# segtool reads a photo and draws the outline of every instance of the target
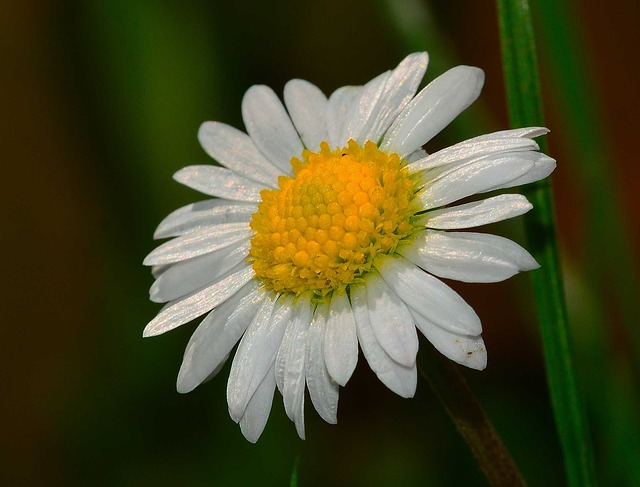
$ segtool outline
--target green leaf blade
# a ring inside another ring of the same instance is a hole
[[[541,269],[533,273],[533,279],[545,358],[550,394],[558,432],[564,455],[566,475],[570,486],[595,486],[594,463],[590,435],[577,383],[558,253],[553,196],[550,181],[542,181],[531,185],[525,189],[525,194],[534,206],[534,210],[525,218],[525,230],[531,252],[541,265]],[[511,124],[515,127],[544,125],[544,121],[530,8],[528,0],[497,0],[501,42]],[[541,147],[544,151],[546,147],[543,141]]]

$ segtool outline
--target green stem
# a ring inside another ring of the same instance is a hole
[[[526,485],[518,469],[498,434],[495,430],[455,364],[431,347],[426,347],[429,349],[420,354],[421,363],[419,370],[427,379],[460,433],[471,449],[480,467],[491,485],[497,487],[517,487]]]
[[[575,303],[576,310],[569,309],[572,325],[584,337],[578,358],[583,384],[588,384],[587,397],[594,428],[594,435],[600,439],[602,454],[598,457],[599,474],[602,482],[608,485],[633,485],[640,477],[640,413],[640,387],[634,376],[640,369],[640,335],[637,331],[637,297],[640,291],[637,255],[631,244],[616,174],[619,161],[614,160],[602,126],[602,116],[598,109],[598,100],[591,79],[585,36],[572,5],[565,0],[538,0],[533,4],[546,20],[541,24],[542,46],[553,100],[565,141],[571,148],[573,167],[569,167],[570,175],[584,193],[584,213],[589,218],[585,233],[580,236],[583,250],[579,258],[573,257],[574,273],[590,299]],[[623,326],[615,330],[624,337],[614,337],[610,310],[616,309],[616,318]],[[600,292],[603,282],[607,283],[607,293]],[[579,321],[572,318],[578,311]]]
[[[525,230],[532,253],[542,268],[532,273],[539,317],[551,400],[565,461],[565,468],[569,485],[582,487],[595,485],[591,440],[577,383],[558,254],[553,196],[549,179],[526,187],[525,193],[535,208],[525,219]],[[531,16],[528,0],[497,0],[501,42],[511,124],[515,127],[544,125]]]
[[[626,330],[626,341],[630,344],[632,359],[636,368],[640,368],[640,334],[636,333],[637,315],[637,297],[640,291],[640,282],[637,272],[637,262],[621,211],[620,193],[614,181],[615,169],[605,138],[600,135],[602,118],[598,112],[592,88],[588,78],[589,68],[584,53],[590,52],[585,46],[575,14],[565,0],[537,0],[538,11],[544,12],[545,22],[541,25],[542,39],[546,47],[545,56],[551,71],[550,81],[563,128],[563,134],[571,142],[574,160],[579,162],[579,167],[574,167],[571,174],[585,192],[585,212],[589,217],[588,233],[584,239],[586,249],[585,274],[592,277],[593,282],[607,282],[610,287],[610,299],[614,300]]]

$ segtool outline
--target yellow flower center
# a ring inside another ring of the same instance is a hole
[[[255,234],[251,242],[250,259],[257,277],[269,288],[279,292],[289,292],[297,295],[310,290],[319,299],[356,282],[373,267],[376,256],[393,252],[400,241],[409,237],[414,228],[412,217],[419,209],[411,204],[415,191],[414,179],[410,178],[404,162],[398,155],[381,152],[373,142],[369,141],[362,147],[351,139],[346,148],[331,151],[327,143],[323,141],[319,152],[303,151],[302,160],[295,157],[291,160],[295,177],[281,176],[278,181],[279,189],[261,191],[262,201],[252,218],[251,227]]]

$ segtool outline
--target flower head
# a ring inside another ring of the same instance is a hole
[[[415,53],[365,85],[339,88],[328,99],[317,87],[303,80],[291,80],[284,88],[285,107],[271,89],[255,85],[243,96],[242,113],[248,135],[220,122],[204,122],[199,132],[200,142],[209,155],[223,166],[189,166],[175,173],[175,180],[215,198],[179,208],[159,224],[155,238],[175,237],[154,250],[145,260],[157,278],[150,291],[152,301],[168,303],[145,328],[144,336],[158,335],[206,314],[187,345],[177,384],[179,392],[189,392],[219,371],[239,341],[228,380],[227,397],[230,414],[249,441],[257,441],[267,421],[276,386],[282,393],[286,412],[304,439],[304,401],[306,389],[317,412],[329,423],[336,423],[339,387],[347,384],[356,366],[359,346],[369,365],[383,383],[402,397],[412,397],[416,388],[417,329],[443,354],[462,365],[481,370],[487,365],[480,321],[473,309],[438,277],[470,282],[496,282],[539,266],[527,251],[508,239],[483,233],[457,231],[511,218],[527,212],[532,206],[521,194],[503,194],[460,205],[449,205],[469,196],[532,182],[550,175],[556,162],[540,152],[532,138],[547,133],[545,128],[525,128],[482,135],[429,155],[421,148],[478,97],[485,77],[481,69],[465,66],[453,68],[416,93],[427,66],[427,53]]]

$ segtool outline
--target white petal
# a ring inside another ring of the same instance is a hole
[[[242,417],[239,422],[242,433],[249,442],[256,443],[264,430],[271,410],[275,388],[275,379],[272,365],[271,370],[267,373],[249,402]]]
[[[242,264],[238,271],[230,275],[210,286],[177,301],[168,303],[160,312],[145,328],[143,332],[144,337],[154,336],[164,333],[184,324],[211,310],[231,297],[254,276],[253,269],[245,264]]]
[[[173,178],[182,184],[208,195],[237,201],[256,202],[261,202],[260,191],[264,189],[264,185],[238,175],[227,169],[209,165],[196,165],[183,168],[174,174]]]
[[[470,140],[481,141],[486,139],[509,138],[534,138],[549,133],[549,129],[542,127],[525,127],[521,128],[504,130],[482,135]]]
[[[329,143],[332,148],[341,148],[347,145],[348,139],[343,136],[343,130],[347,114],[351,111],[354,104],[357,100],[360,93],[363,87],[359,86],[344,86],[332,93],[328,101],[326,111],[326,116],[329,139]]]
[[[295,331],[293,328],[293,321],[287,327],[283,336],[283,338],[275,360],[274,369],[276,385],[282,395],[284,392],[284,380],[287,362],[291,348],[291,344],[295,335]],[[285,410],[286,412],[286,405]]]
[[[445,205],[471,195],[493,190],[522,176],[533,168],[537,159],[548,157],[536,152],[519,152],[502,154],[495,156],[488,156],[448,170],[432,179],[430,171],[425,173],[423,179],[425,187],[417,196],[426,209]]]
[[[242,288],[233,296],[209,313],[196,329],[189,341],[185,351],[183,361],[177,378],[177,390],[181,393],[189,393],[204,381],[209,379],[214,371],[219,368],[243,334],[249,324],[256,314],[264,298],[264,292],[258,290],[258,281],[252,280]]]
[[[275,188],[280,171],[265,158],[248,135],[228,125],[217,122],[205,122],[199,127],[198,138],[201,145],[208,155],[235,173],[258,182]]]
[[[444,229],[455,229],[476,227],[501,221],[521,215],[534,208],[524,196],[517,194],[504,194],[482,200],[461,205],[428,212],[422,216],[427,228]]]
[[[332,378],[340,385],[346,385],[354,370],[357,363],[358,353],[358,346],[355,322],[349,301],[346,293],[334,292],[329,307],[329,315],[327,321],[325,333],[324,356],[327,369]]]
[[[168,264],[166,265],[162,265],[152,266],[151,269],[152,276],[157,279],[160,275],[170,268],[174,264]]]
[[[220,362],[213,370],[200,384],[196,384],[196,386],[202,384],[203,384],[213,379],[222,369],[225,366],[230,354],[225,355]],[[178,389],[178,393],[182,393],[180,389]],[[187,391],[185,392],[189,392],[191,391]]]
[[[538,150],[540,146],[534,141],[525,137],[506,137],[505,133],[515,131],[504,131],[477,137],[467,140],[446,148],[427,156],[408,165],[408,169],[412,172],[450,165],[460,165],[470,161],[476,159],[490,155],[496,155],[511,152],[522,152]]]
[[[295,422],[299,436],[304,439],[304,411],[305,371],[305,361],[307,334],[312,315],[311,294],[299,296],[295,304],[295,309],[282,341],[276,360],[276,381],[282,394],[286,413],[291,420]]]
[[[150,290],[150,299],[154,302],[166,302],[174,300],[197,290],[218,280],[233,268],[248,257],[248,253],[251,245],[248,240],[240,245],[234,245],[182,262],[173,265],[154,282]]]
[[[534,160],[534,166],[525,174],[507,183],[491,188],[491,190],[509,188],[534,182],[546,178],[553,172],[556,167],[556,161],[553,159],[541,153],[540,156]]]
[[[293,79],[286,84],[284,90],[284,98],[285,104],[297,131],[301,138],[306,148],[315,152],[319,150],[320,142],[328,140],[328,134],[326,120],[326,111],[327,99],[320,89],[307,81],[299,79]]]
[[[399,115],[385,136],[381,145],[381,150],[389,152],[397,152],[400,156],[404,157],[422,146],[445,127],[477,98],[481,90],[484,80],[484,72],[477,68],[466,66],[457,66],[444,73],[426,86],[408,105]]]
[[[227,398],[229,413],[232,419],[237,422],[241,419],[249,401],[271,366],[267,352],[267,357],[260,348],[261,341],[271,327],[273,320],[273,313],[279,297],[273,293],[267,292],[260,307],[248,326],[241,340],[233,360],[227,384]]]
[[[300,438],[304,440],[306,438],[305,427],[304,409],[305,407],[304,381],[303,384],[303,391],[300,397],[300,404],[296,407],[297,411],[294,420],[296,430]]]
[[[506,279],[522,271],[534,269],[540,267],[530,254],[516,243],[503,237],[492,235],[467,232],[445,232],[433,230],[428,230],[417,235],[414,241],[397,252],[425,270],[440,277],[467,282],[498,282]]]
[[[288,297],[279,299],[276,303],[276,296],[271,292],[265,303],[247,329],[240,342],[231,367],[227,389],[227,400],[230,414],[233,419],[238,421],[244,413],[248,403],[267,373],[274,363],[277,352],[282,340],[287,323],[292,311],[292,299]]]
[[[337,424],[337,408],[339,396],[339,386],[330,376],[325,363],[323,348],[328,308],[327,304],[319,304],[316,309],[315,314],[307,334],[306,373],[306,380],[311,400],[318,414],[327,422],[331,424]]]
[[[144,260],[143,264],[148,266],[174,263],[211,252],[250,238],[253,233],[248,223],[230,223],[216,225],[192,232],[167,242],[154,249]]]
[[[262,85],[249,87],[242,100],[242,116],[248,132],[256,145],[269,161],[285,174],[292,175],[292,169],[290,162],[291,158],[300,156],[304,148],[287,112],[275,93],[269,87]]]
[[[371,368],[380,380],[391,390],[402,397],[408,398],[414,396],[417,383],[417,371],[415,363],[410,367],[403,366],[390,358],[380,345],[370,324],[370,315],[367,305],[367,292],[364,285],[351,286],[351,298],[353,311],[356,322],[358,339],[364,355]]]
[[[357,99],[353,104],[351,110],[347,113],[341,139],[345,140],[353,139],[362,144],[367,140],[362,140],[360,136],[371,118],[377,112],[376,108],[381,101],[385,86],[392,72],[388,71],[379,75],[364,85]]]
[[[377,341],[390,358],[404,366],[410,367],[415,364],[418,347],[418,339],[413,320],[405,304],[385,282],[380,275],[370,273],[366,279],[366,285],[367,303],[371,327],[375,334]]]
[[[306,333],[311,321],[313,312],[310,300],[311,296],[307,294],[303,294],[296,302],[292,318],[285,331],[282,342],[277,354],[275,367],[276,383],[280,391],[284,396],[285,384],[285,378],[288,367],[297,366],[299,360],[304,361],[304,357],[306,346]],[[290,418],[289,407],[285,398],[285,409]],[[294,345],[300,345],[303,335],[302,351]]]
[[[384,257],[376,260],[376,267],[386,282],[410,308],[412,308],[443,328],[455,333],[471,335],[478,335],[482,332],[480,320],[475,312],[456,292],[436,278],[428,274],[412,263],[401,257]]]
[[[154,239],[159,239],[178,236],[217,224],[228,223],[249,222],[252,216],[257,211],[258,205],[251,203],[244,203],[221,199],[211,199],[190,204],[173,211],[159,225],[154,234]]]
[[[428,154],[425,150],[421,149],[417,149],[410,154],[405,158],[407,162],[411,163],[417,161],[421,159],[423,159],[428,156]]]
[[[436,325],[412,309],[412,313],[416,321],[416,325],[425,336],[434,346],[437,350],[450,359],[460,364],[473,369],[480,370],[486,369],[487,359],[487,354],[484,342],[481,335],[473,336],[452,333]]]
[[[371,140],[377,144],[399,114],[415,94],[427,68],[428,60],[428,54],[424,53],[414,53],[408,56],[392,71],[385,84],[383,91],[377,99],[366,122],[355,140],[361,143]]]
[[[540,266],[531,255],[528,251],[523,248],[518,244],[506,238],[500,236],[488,234],[468,232],[447,232],[448,235],[456,234],[460,233],[467,238],[471,238],[480,243],[486,245],[493,246],[503,253],[506,259],[509,259],[518,267],[519,271],[527,271],[539,268]]]

